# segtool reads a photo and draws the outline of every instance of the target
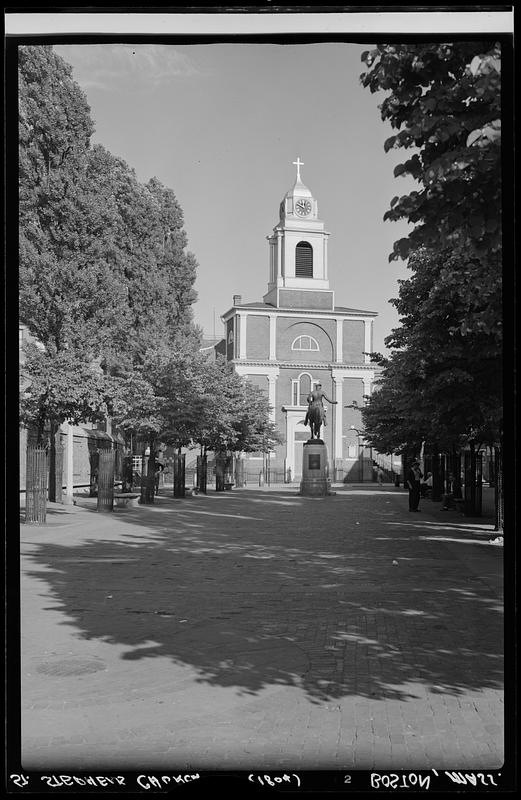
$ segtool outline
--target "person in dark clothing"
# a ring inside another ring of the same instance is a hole
[[[407,483],[409,491],[409,512],[419,512],[420,488],[420,482],[422,477],[422,473],[420,469],[420,465],[418,461],[414,461],[409,470],[407,478]]]
[[[154,488],[155,494],[157,495],[159,491],[159,486],[161,473],[164,471],[164,464],[158,460],[155,461]]]

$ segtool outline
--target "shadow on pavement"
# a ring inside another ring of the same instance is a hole
[[[197,680],[255,695],[266,685],[300,686],[314,703],[350,695],[401,700],[417,697],[418,690],[453,694],[502,687],[502,606],[493,580],[502,556],[493,548],[475,548],[476,539],[436,520],[410,521],[406,516],[406,497],[383,493],[369,497],[300,498],[290,491],[247,491],[179,499],[160,497],[156,505],[114,512],[110,539],[105,525],[73,546],[34,541],[27,562],[39,565],[36,572],[25,572],[47,582],[68,624],[85,639],[99,639],[129,648],[122,658],[133,660],[161,656],[196,669]],[[469,568],[468,559],[480,549],[482,557]]]

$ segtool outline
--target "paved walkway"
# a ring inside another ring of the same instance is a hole
[[[93,501],[81,500],[75,508],[50,504],[46,527],[22,526],[22,717],[23,765],[25,770],[180,769],[212,770],[299,769],[498,769],[503,763],[502,566],[503,548],[490,545],[493,520],[468,520],[426,500],[419,514],[408,513],[406,492],[391,486],[339,486],[335,497],[299,498],[294,487],[237,490],[181,499],[162,496],[152,505],[97,515]]]

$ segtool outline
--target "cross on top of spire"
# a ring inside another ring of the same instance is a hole
[[[292,163],[297,166],[297,181],[299,181],[301,180],[300,175],[300,166],[304,166],[304,162],[301,162],[299,157],[297,157],[297,161],[293,162]]]

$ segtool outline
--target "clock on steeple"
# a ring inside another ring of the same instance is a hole
[[[295,201],[295,212],[300,216],[307,216],[311,213],[312,209],[311,202],[307,199],[301,198]]]

